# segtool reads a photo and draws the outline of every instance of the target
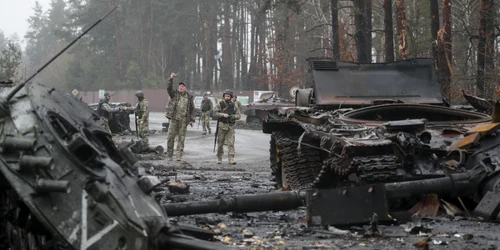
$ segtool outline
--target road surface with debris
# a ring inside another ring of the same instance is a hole
[[[400,225],[378,226],[382,235],[370,236],[366,234],[368,227],[332,228],[308,228],[303,221],[306,211],[302,208],[297,210],[282,212],[264,212],[241,214],[230,213],[224,214],[212,214],[171,217],[181,223],[196,225],[219,233],[218,240],[237,249],[455,249],[496,249],[500,247],[500,228],[498,224],[466,220],[465,218],[453,218],[442,216],[431,219],[423,219],[417,222]],[[183,158],[181,162],[166,160],[166,155],[145,154],[139,156],[143,165],[152,173],[163,179],[167,178],[171,181],[180,181],[189,185],[189,194],[171,194],[166,187],[162,187],[154,194],[163,203],[208,200],[216,199],[230,195],[265,193],[274,190],[273,182],[270,181],[269,154],[269,144],[270,136],[258,130],[236,129],[236,165],[227,165],[227,146],[222,165],[217,165],[214,151],[214,135],[216,122],[212,120],[212,135],[202,135],[202,129],[195,123],[193,127],[188,127]],[[159,131],[150,136],[150,145],[162,145],[166,149],[166,133],[161,133],[161,124],[166,121],[162,113],[150,113],[150,130]],[[133,135],[120,136],[122,140],[131,140]],[[130,124],[134,124],[132,115]]]

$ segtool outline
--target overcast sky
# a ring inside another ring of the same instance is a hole
[[[6,37],[9,37],[15,33],[18,35],[21,40],[24,40],[24,36],[28,29],[29,25],[27,20],[33,13],[33,8],[37,0],[0,0],[0,28],[3,32]],[[51,0],[38,0],[42,7],[45,13],[50,5]],[[25,45],[23,42],[23,47]]]

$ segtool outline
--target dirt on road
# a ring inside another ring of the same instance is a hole
[[[218,233],[217,240],[236,249],[455,249],[496,249],[500,247],[500,228],[498,224],[474,221],[459,217],[454,218],[443,216],[430,219],[425,218],[413,224],[379,226],[381,235],[366,235],[369,226],[344,228],[322,227],[310,228],[303,220],[306,214],[304,208],[294,210],[277,212],[264,212],[240,214],[232,213],[195,215],[174,217],[170,218],[181,223],[194,225],[214,231]],[[236,165],[227,165],[227,153],[221,165],[216,164],[216,157],[214,151],[214,141],[215,121],[212,121],[212,134],[202,136],[202,129],[195,125],[188,128],[184,152],[183,161],[166,161],[166,155],[145,154],[139,156],[143,165],[151,173],[163,180],[167,178],[171,181],[177,180],[189,185],[189,194],[171,194],[165,184],[153,193],[162,204],[179,202],[209,200],[235,195],[264,193],[275,191],[269,167],[269,144],[270,136],[258,130],[236,129]],[[150,136],[150,145],[162,145],[166,150],[166,134],[159,132]],[[162,114],[153,114],[150,129],[161,131]],[[122,141],[132,140],[134,136],[119,136]]]

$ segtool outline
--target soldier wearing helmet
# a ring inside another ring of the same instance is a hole
[[[104,98],[100,100],[97,110],[97,112],[100,117],[100,123],[107,132],[112,135],[112,133],[109,127],[109,120],[111,117],[111,113],[119,112],[119,111],[123,109],[121,107],[113,108],[109,105],[109,100],[110,102],[111,95],[108,91],[104,93]]]
[[[240,110],[240,114],[241,112],[241,104],[239,100],[237,100],[237,96],[238,95],[234,94],[232,100],[235,104],[238,109]]]
[[[184,146],[184,142],[188,124],[192,126],[195,120],[194,96],[187,92],[187,87],[185,82],[178,82],[178,88],[176,91],[173,87],[173,79],[177,75],[172,72],[167,84],[167,91],[170,97],[170,100],[168,104],[168,109],[165,116],[170,120],[167,136],[167,156],[171,161],[173,156],[175,138],[178,137],[176,160],[181,162]]]
[[[226,89],[223,94],[223,101],[219,102],[215,109],[214,115],[218,120],[218,126],[216,134],[218,147],[217,154],[217,164],[221,164],[222,160],[223,151],[223,147],[225,143],[228,145],[228,163],[232,165],[236,164],[234,157],[235,155],[235,150],[234,146],[235,140],[235,121],[241,118],[240,111],[232,100],[233,93],[230,89]]]
[[[143,91],[137,91],[134,95],[138,98],[138,102],[136,106],[137,107],[129,107],[125,109],[130,110],[135,110],[135,118],[137,121],[137,130],[139,134],[139,136],[143,139],[147,146],[148,144],[149,146],[149,103],[147,99],[145,99]]]

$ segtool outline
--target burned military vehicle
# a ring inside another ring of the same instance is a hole
[[[268,116],[270,110],[282,107],[292,107],[295,105],[292,101],[277,97],[275,91],[270,93],[262,94],[260,99],[255,101],[252,103],[242,107],[242,113],[246,115],[246,123],[261,124],[264,119]]]
[[[203,239],[211,237],[206,232],[190,227],[177,225],[169,221],[165,211],[150,193],[161,182],[155,177],[143,175],[137,160],[128,148],[117,148],[113,142],[112,137],[96,121],[100,118],[86,104],[69,95],[65,95],[52,88],[30,82],[34,77],[63,52],[111,12],[111,11],[83,33],[23,83],[15,86],[11,83],[1,83],[0,88],[0,149],[0,249],[90,249],[94,250],[121,249],[147,250],[152,249],[224,249],[224,246],[196,239],[189,234]]]
[[[314,88],[297,92],[297,107],[285,108],[271,112],[263,124],[263,131],[271,134],[271,166],[278,185],[293,190],[258,194],[226,197],[216,200],[162,205],[171,216],[207,213],[250,212],[294,209],[305,205],[307,214],[304,218],[309,225],[329,225],[340,226],[378,222],[398,223],[406,221],[418,212],[427,213],[426,201],[418,202],[421,195],[429,195],[439,204],[438,197],[468,199],[469,208],[474,210],[473,214],[487,220],[500,220],[500,174],[498,166],[500,159],[500,102],[496,102],[493,119],[485,114],[449,108],[442,99],[431,59],[415,59],[383,64],[359,64],[338,62],[328,59],[314,58],[309,60],[314,81]]]
[[[405,181],[445,176],[450,172],[463,171],[465,157],[462,147],[454,145],[468,136],[468,130],[476,125],[490,120],[489,115],[447,107],[441,96],[439,83],[436,77],[432,60],[423,58],[376,64],[362,64],[343,62],[337,62],[327,58],[309,58],[309,65],[313,88],[297,90],[296,107],[272,111],[263,124],[263,132],[271,134],[270,151],[271,168],[278,187],[284,186],[294,189],[313,187],[333,187],[371,183]]]

